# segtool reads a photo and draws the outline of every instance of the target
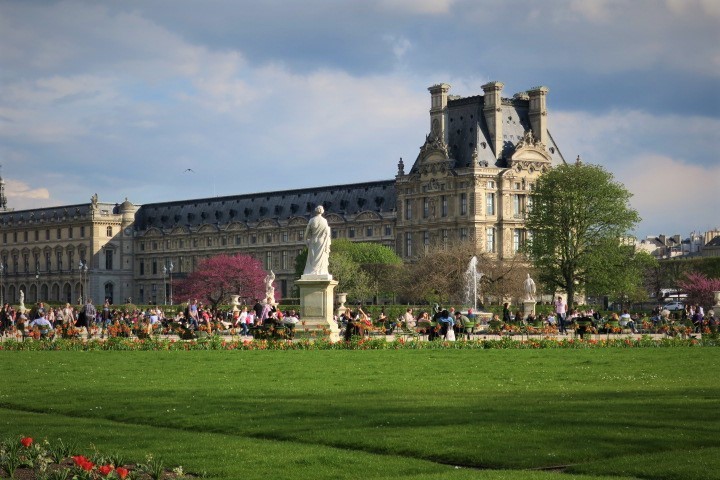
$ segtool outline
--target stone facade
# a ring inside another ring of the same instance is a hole
[[[133,254],[133,224],[137,208],[128,201],[120,205],[100,203],[95,196],[88,204],[9,212],[0,215],[0,258],[4,267],[0,278],[2,285],[0,292],[4,301],[18,302],[20,289],[24,291],[26,302],[34,302],[38,300],[77,303],[80,298],[123,300],[132,294],[133,280],[132,262]],[[88,266],[86,270],[80,265]]]
[[[108,296],[117,304],[130,298],[137,303],[169,303],[172,292],[168,284],[191,273],[201,259],[222,253],[247,253],[261,260],[266,269],[275,271],[277,288],[283,297],[293,295],[295,258],[304,247],[303,231],[315,207],[322,204],[334,238],[381,243],[395,249],[407,261],[434,243],[471,239],[482,250],[504,258],[514,255],[526,238],[524,225],[531,189],[538,176],[553,165],[564,161],[547,128],[546,87],[539,87],[502,99],[502,82],[491,82],[483,86],[484,95],[462,98],[449,96],[449,84],[431,86],[430,128],[418,155],[407,173],[401,158],[395,180],[140,205],[99,203],[96,196],[87,204],[13,212],[0,212],[0,256],[4,265],[0,290],[7,301],[18,302],[20,288],[25,291],[28,303],[40,299],[76,302],[84,294],[85,280],[78,267],[81,262],[88,264],[87,294],[98,301]],[[175,298],[174,304],[188,300]]]
[[[431,87],[430,131],[410,171],[406,175],[404,162],[400,161],[396,178],[397,205],[396,250],[406,260],[434,244],[460,240],[474,240],[479,250],[505,258],[514,255],[523,244],[527,235],[524,226],[530,192],[537,177],[553,165],[564,161],[547,129],[545,103],[547,88],[541,87],[515,95],[513,99],[501,98],[502,82],[491,82],[483,86],[485,95],[463,98],[453,98],[448,95],[449,85],[442,84]]]

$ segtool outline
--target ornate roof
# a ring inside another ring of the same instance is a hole
[[[151,228],[169,229],[177,226],[196,227],[206,224],[223,225],[234,222],[247,223],[255,223],[265,220],[286,221],[294,217],[310,218],[316,205],[323,205],[327,214],[356,215],[365,211],[384,213],[394,212],[396,205],[395,180],[383,181],[292,190],[246,194],[231,196],[206,198],[149,204],[144,204],[136,214],[135,228],[142,231]]]

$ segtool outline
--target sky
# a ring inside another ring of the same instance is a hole
[[[481,95],[484,82],[502,81],[506,98],[539,85],[548,86],[548,128],[566,159],[602,165],[633,193],[631,204],[642,216],[635,235],[682,234],[720,227],[720,0],[308,0],[298,1],[190,0],[58,1],[0,0],[0,162],[10,209],[87,203],[96,191],[101,201],[145,203],[393,179],[400,156],[411,165],[429,130],[430,84],[452,84],[451,95]]]

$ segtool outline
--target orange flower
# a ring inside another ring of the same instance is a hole
[[[126,469],[122,467],[118,467],[115,471],[120,479],[123,480],[128,476],[129,471]]]
[[[20,441],[22,445],[26,448],[28,448],[32,445],[33,441],[33,438],[29,437],[25,437],[20,440]]]

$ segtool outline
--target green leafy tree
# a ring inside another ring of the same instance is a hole
[[[649,290],[646,282],[647,272],[656,267],[659,262],[647,252],[637,251],[633,245],[621,245],[620,248],[612,250],[605,256],[604,261],[608,263],[613,263],[614,274],[610,276],[600,276],[598,283],[591,277],[587,279],[586,286],[587,293],[595,295],[607,295],[614,301],[620,302],[624,307],[629,308],[631,304],[646,301],[649,297]]]
[[[352,242],[346,239],[337,239],[332,241],[329,263],[329,271],[339,283],[335,291],[348,293],[350,299],[359,300],[383,293],[390,293],[392,288],[390,281],[394,277],[396,268],[402,268],[402,261],[392,249],[379,244],[363,242]],[[307,258],[307,249],[304,249],[295,259],[295,270],[298,277],[302,275]]]
[[[551,289],[561,289],[567,292],[569,305],[573,303],[576,292],[582,291],[589,282],[596,286],[609,284],[622,270],[623,247],[622,240],[640,219],[638,213],[628,205],[631,195],[623,185],[613,180],[613,176],[601,166],[576,163],[556,167],[540,177],[535,186],[532,196],[533,203],[526,224],[532,235],[527,244],[527,253],[537,269],[540,281]]]

